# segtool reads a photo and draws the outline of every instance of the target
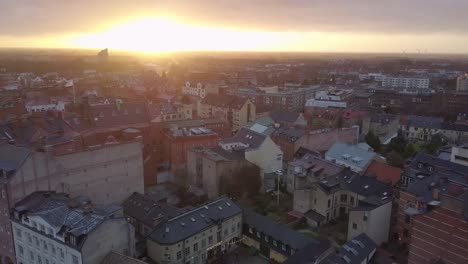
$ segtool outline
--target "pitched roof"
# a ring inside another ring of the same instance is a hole
[[[148,195],[138,193],[134,192],[128,199],[123,202],[122,206],[125,214],[142,222],[150,226],[152,226],[155,219],[166,216],[171,217],[176,215],[179,209],[168,204],[156,201]]]
[[[361,234],[352,239],[339,248],[338,253],[333,253],[320,262],[324,264],[359,264],[363,263],[366,259],[371,258],[375,253],[377,246],[374,241],[370,238],[364,233]]]
[[[239,97],[231,95],[220,95],[208,93],[202,101],[203,102],[200,103],[219,107],[226,108],[231,108],[240,109],[245,103],[248,99],[247,98]]]
[[[94,105],[90,106],[90,117],[93,123],[96,127],[103,128],[111,128],[121,126],[126,126],[134,124],[149,123],[151,119],[146,102],[125,102],[120,105],[112,104]]]
[[[272,133],[274,134],[272,135],[288,139],[289,141],[294,142],[301,138],[302,137],[306,134],[306,131],[303,129],[292,127],[281,127]]]
[[[415,116],[413,115],[408,117],[408,126],[418,127],[421,128],[440,129],[443,121],[443,118],[434,117],[428,116]]]
[[[378,180],[384,182],[391,182],[393,186],[399,182],[401,177],[402,169],[395,167],[392,166],[385,163],[373,160],[370,164],[366,171],[364,175],[368,176],[372,175],[376,175]]]
[[[276,110],[274,110],[270,112],[269,115],[275,122],[282,122],[293,123],[299,118],[300,114],[301,113],[295,112],[291,112]]]
[[[242,213],[241,208],[236,205],[232,200],[226,197],[221,197],[221,198],[172,218],[165,223],[160,225],[150,234],[149,239],[150,239],[160,244],[174,244],[192,236],[212,226],[216,225],[219,220],[227,219]]]
[[[7,172],[11,172],[17,170],[26,159],[29,155],[31,151],[27,148],[21,147],[16,146],[5,143],[0,143],[0,170],[3,170]]]
[[[249,208],[243,208],[243,215],[244,223],[251,227],[255,228],[256,231],[261,232],[269,236],[274,240],[280,241],[284,244],[288,245],[296,250],[302,249],[311,243],[319,244],[321,241],[313,239],[291,229],[284,225],[277,223],[270,218],[257,213]]]
[[[350,127],[352,128],[332,129],[334,130],[328,129],[311,131],[308,136],[307,147],[312,150],[323,151],[327,151],[331,146],[337,142],[349,143],[350,144],[354,143],[357,141],[359,134],[359,127]]]
[[[362,169],[366,169],[366,168],[376,155],[376,153],[367,149],[363,147],[365,145],[356,145],[337,142],[326,152],[327,159],[329,158],[339,160],[343,162],[357,166]]]
[[[137,259],[132,258],[128,256],[123,255],[113,251],[110,252],[110,253],[106,255],[106,257],[102,260],[100,264],[145,264],[146,262],[141,261]]]
[[[239,142],[249,146],[247,147],[249,148],[257,148],[266,140],[267,136],[256,132],[251,130],[247,128],[241,128],[234,136],[230,138],[222,139],[220,142],[221,144],[226,143],[232,143]]]
[[[91,205],[86,197],[80,197],[70,198],[66,195],[62,193],[46,192],[35,192],[26,197],[15,204],[14,210],[21,214],[26,213],[31,216],[38,216],[58,230],[69,230],[67,232],[72,234],[79,239],[78,247],[81,246],[85,236],[105,221],[113,217],[113,214],[121,209],[121,207],[112,205],[99,207]]]

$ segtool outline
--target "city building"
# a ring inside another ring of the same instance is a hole
[[[385,144],[389,143],[392,138],[397,136],[399,128],[399,120],[398,116],[394,115],[386,114],[373,114],[363,119],[362,126],[362,134],[366,135],[370,130],[375,136],[379,137],[381,143]]]
[[[122,264],[145,264],[147,263],[140,260],[112,251],[102,260],[100,264],[117,264],[115,263]]]
[[[468,74],[464,74],[466,75],[460,76],[457,78],[456,91],[461,91],[465,92],[468,91]]]
[[[258,173],[259,177],[260,171],[258,167],[245,159],[243,151],[229,150],[225,150],[220,147],[216,147],[214,148],[195,148],[188,151],[187,162],[188,184],[194,186],[201,188],[207,195],[211,199],[227,193],[234,182],[238,181],[239,174],[250,168]]]
[[[297,127],[306,127],[307,125],[307,121],[304,117],[302,113],[296,112],[292,112],[276,110],[275,110],[268,112],[268,116],[272,119],[276,126]]]
[[[28,113],[29,112],[43,112],[52,110],[59,111],[65,111],[65,105],[70,101],[66,99],[40,98],[33,98],[35,99],[27,100],[25,103],[25,107]]]
[[[212,94],[208,94],[199,104],[198,114],[200,118],[211,118],[215,117],[222,118],[227,121],[230,125],[233,132],[237,131],[248,123],[254,120],[256,115],[256,105],[252,103],[249,99],[240,97],[232,96],[227,95],[219,96]]]
[[[468,139],[468,125],[464,124],[460,124],[454,123],[444,122],[442,118],[426,116],[412,116],[414,115],[408,117],[407,122],[401,125],[402,130],[408,139],[412,141],[416,141],[429,142],[433,136],[438,134],[442,136],[448,141],[452,143],[462,143]]]
[[[364,173],[365,176],[374,176],[378,178],[376,179],[382,182],[389,183],[390,183],[394,186],[398,184],[400,181],[402,173],[402,169],[390,165],[380,161],[374,160],[373,160],[367,168],[365,172]]]
[[[214,147],[218,144],[218,135],[209,129],[201,127],[195,128],[179,128],[173,127],[165,131],[164,149],[166,158],[169,159],[170,169],[175,178],[175,182],[183,186],[186,186],[186,173],[187,151],[199,147],[209,148]]]
[[[385,87],[411,88],[428,89],[430,81],[429,78],[425,77],[421,77],[413,76],[415,77],[397,76],[384,76],[382,80],[382,86]]]
[[[347,107],[347,103],[346,101],[342,101],[340,95],[333,94],[326,91],[320,91],[315,94],[315,98],[307,100],[306,104],[304,105],[307,107],[328,108],[345,108]]]
[[[164,223],[160,224],[147,238],[147,248],[148,256],[157,263],[192,264],[209,262],[218,258],[220,254],[236,247],[240,242],[242,235],[242,209],[239,207],[227,197],[223,197],[169,219]]]
[[[308,133],[307,136],[306,141],[300,144],[304,147],[308,149],[317,151],[321,152],[325,152],[331,148],[336,142],[340,142],[350,144],[355,144],[358,142],[359,134],[359,126],[355,126],[348,128],[326,129],[314,130]]]
[[[291,229],[286,226],[277,223],[273,220],[265,216],[259,214],[248,208],[243,208],[243,238],[242,242],[247,246],[252,247],[258,250],[260,254],[277,263],[282,263],[292,256],[293,257],[303,250],[307,249],[308,256],[315,261],[321,260],[331,252],[330,242],[323,240],[313,239]],[[308,262],[311,263],[318,263],[316,262]]]
[[[69,193],[73,196],[84,195],[99,204],[121,203],[134,192],[144,192],[142,146],[137,141],[132,143],[110,144],[80,151],[71,152],[61,155],[54,155],[52,151],[41,152],[11,145],[4,143],[0,144],[0,170],[3,176],[0,181],[0,187],[2,194],[0,201],[0,207],[5,213],[0,215],[0,255],[14,260],[13,240],[9,218],[9,208],[13,207],[15,203],[37,190],[45,190]]]
[[[294,159],[294,155],[298,149],[302,146],[307,139],[307,134],[306,130],[302,128],[290,127],[280,127],[274,131],[271,135],[272,140],[280,147],[284,155],[283,158],[286,163]]]
[[[202,99],[206,97],[207,94],[213,94],[218,95],[220,90],[220,88],[223,84],[223,82],[196,82],[186,81],[184,87],[183,85],[182,93],[187,95],[194,96],[202,98]]]
[[[405,170],[402,180],[402,185],[399,196],[399,206],[398,221],[392,236],[400,244],[404,251],[409,252],[408,263],[414,263],[440,261],[454,263],[466,263],[468,234],[466,231],[468,226],[466,221],[468,194],[468,167],[432,156],[424,153],[418,153],[411,161]]]
[[[13,208],[12,225],[16,254],[16,260],[18,264],[37,263],[69,263],[73,264],[90,263],[100,263],[110,251],[115,251],[125,255],[133,256],[135,244],[133,228],[122,215],[120,206],[95,206],[85,197],[72,198],[64,193],[46,192],[40,192],[32,193],[16,203]]]
[[[325,160],[332,161],[338,164],[349,168],[353,171],[357,173],[362,173],[366,170],[369,165],[377,156],[370,146],[365,143],[359,143],[354,145],[345,143],[337,142],[325,153]]]
[[[179,209],[164,202],[154,200],[151,196],[135,192],[127,199],[122,204],[123,212],[124,216],[128,219],[129,223],[133,225],[135,232],[138,236],[136,237],[145,237],[160,223],[169,217],[175,216],[178,213]]]
[[[246,128],[241,128],[232,138],[222,139],[219,143],[220,147],[227,151],[242,150],[244,153],[244,158],[248,161],[260,167],[262,179],[264,180],[264,188],[269,188],[265,184],[265,175],[278,172],[282,170],[283,162],[283,153],[280,148],[276,145],[270,137],[253,131]]]
[[[300,189],[294,190],[294,195],[293,208],[295,212],[306,215],[312,210],[314,217],[306,217],[309,223],[313,226],[319,226],[325,223],[349,216],[348,225],[348,237],[353,237],[363,232],[367,234],[375,242],[379,245],[384,242],[388,241],[392,208],[393,192],[393,187],[389,184],[383,183],[372,177],[361,176],[348,170],[335,175],[324,175]]]
[[[288,192],[292,193],[296,190],[305,188],[309,184],[318,181],[321,177],[325,177],[335,175],[343,171],[344,167],[332,162],[326,160],[318,156],[308,153],[300,158],[288,163],[287,170],[287,188]]]
[[[462,145],[458,146],[453,146],[451,150],[451,154],[450,161],[454,163],[460,164],[466,166],[468,166],[468,146]]]

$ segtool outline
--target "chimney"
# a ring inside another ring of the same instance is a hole
[[[439,196],[440,192],[438,188],[434,188],[432,191],[432,198],[435,200],[439,200]]]

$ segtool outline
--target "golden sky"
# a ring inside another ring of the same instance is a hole
[[[227,50],[234,51],[308,51],[331,52],[404,52],[413,53],[426,50],[431,53],[468,53],[468,16],[464,13],[468,8],[468,0],[414,0],[410,1],[398,0],[387,1],[369,0],[330,0],[326,1],[312,0],[240,0],[236,1],[222,0],[143,0],[125,1],[121,0],[105,1],[85,0],[77,1],[41,0],[0,0],[0,24],[9,26],[0,26],[0,47],[79,48],[126,50],[147,52]]]

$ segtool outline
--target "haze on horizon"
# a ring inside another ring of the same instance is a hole
[[[150,52],[183,51],[306,51],[329,52],[391,52],[468,53],[468,0],[398,0],[386,1],[364,0],[255,0],[251,1],[209,0],[194,1],[186,0],[140,0],[128,1],[120,0],[108,1],[82,0],[73,2],[54,0],[0,0],[0,47],[37,48],[109,48],[119,50]]]

